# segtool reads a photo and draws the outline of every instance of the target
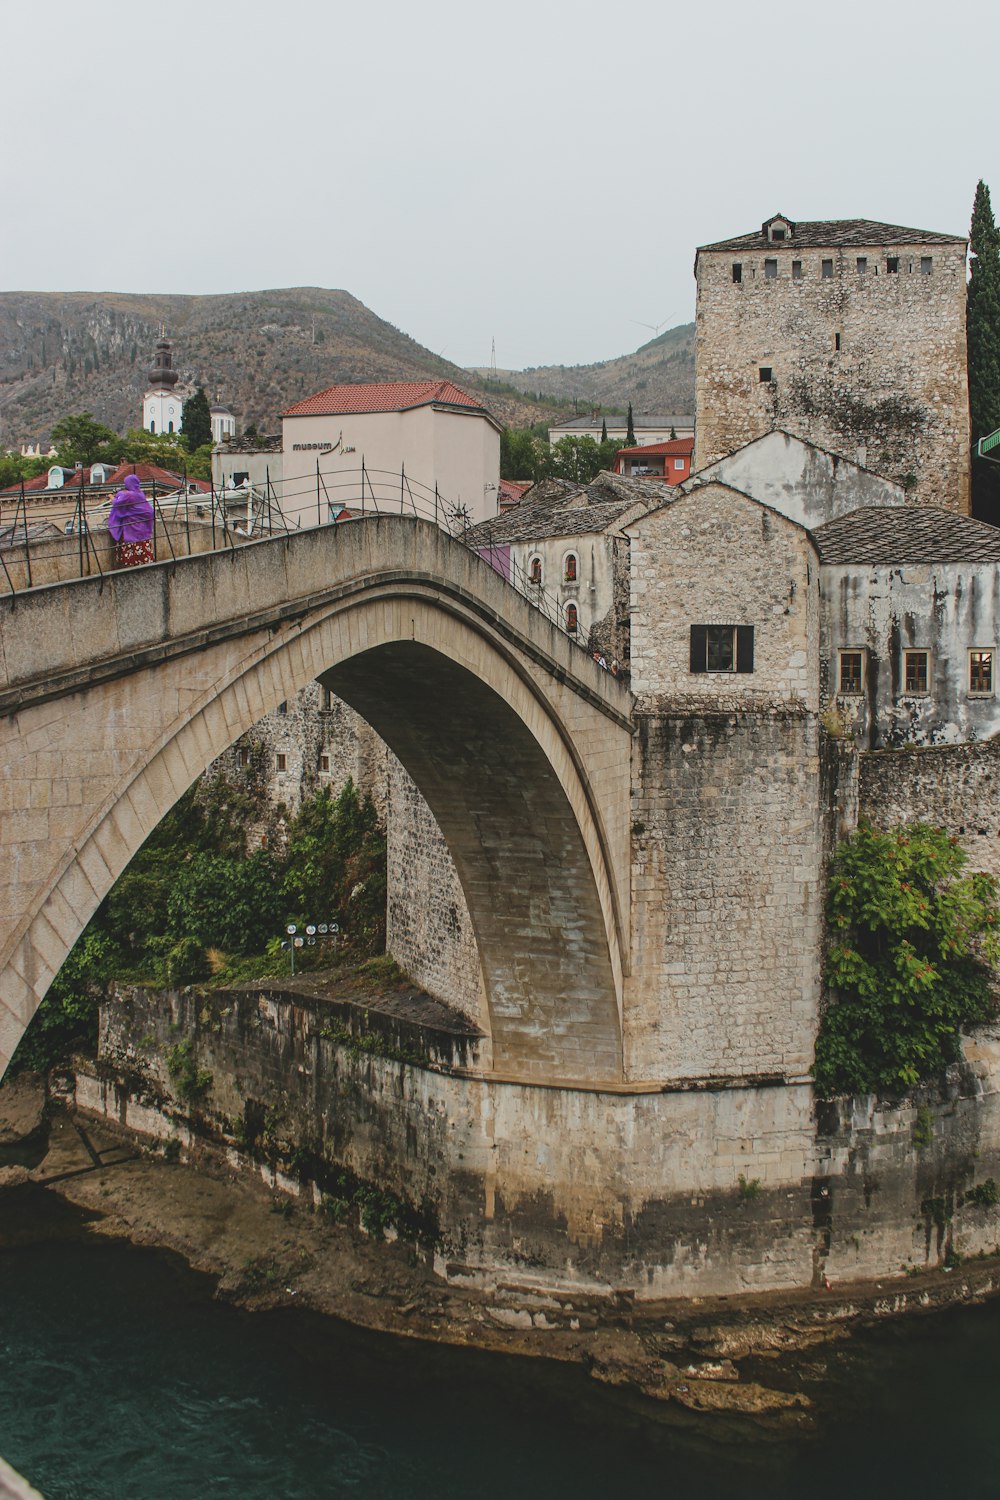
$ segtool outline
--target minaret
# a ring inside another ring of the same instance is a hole
[[[148,372],[150,384],[143,397],[143,428],[152,433],[178,433],[182,426],[182,404],[179,394],[174,390],[179,378],[172,366],[172,346],[161,325],[161,334],[157,344],[153,363]]]

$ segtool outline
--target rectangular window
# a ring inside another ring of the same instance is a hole
[[[330,689],[325,686],[321,688],[321,710],[328,713],[332,707],[332,694]]]
[[[782,228],[773,228],[771,231],[771,239],[776,242],[785,240],[785,230]]]
[[[921,257],[920,264],[920,272],[924,275],[932,275],[932,257],[928,256],[926,257]]]
[[[673,466],[675,470],[683,470],[685,466],[685,459],[681,458],[675,458],[673,462]]]
[[[791,269],[792,271],[792,279],[797,280],[802,279],[802,264],[801,260],[793,260]]]
[[[320,756],[320,771],[326,773],[330,771],[330,760],[329,756],[324,754]]]
[[[690,672],[695,673],[752,673],[754,669],[754,627],[747,625],[691,625],[690,630]]]
[[[868,262],[867,257],[858,256],[856,264],[858,274],[866,274],[868,269]]]
[[[772,367],[759,367],[759,383],[769,383],[772,379]]]
[[[776,279],[778,272],[778,264],[776,259],[765,259],[764,264],[765,279]]]
[[[904,693],[911,695],[927,695],[929,691],[929,652],[922,650],[904,651]]]
[[[734,283],[742,283],[742,263],[736,262],[732,264],[732,279]]]
[[[248,749],[240,749],[238,759],[239,757],[239,765],[241,769],[245,769],[249,768],[250,762],[250,753]]]
[[[285,772],[287,764],[286,754],[282,753],[276,753],[276,770],[279,772]]]
[[[838,331],[835,335],[835,351],[838,352],[841,350],[841,335]]]
[[[844,650],[839,652],[839,683],[838,692],[842,695],[861,695],[863,691],[863,669],[864,653],[860,650]]]
[[[993,696],[993,650],[979,648],[969,652],[969,691],[971,695]]]
[[[833,259],[823,259],[821,269],[823,278],[832,278],[833,274]]]
[[[887,274],[897,274],[899,270],[899,257],[887,257],[886,266]]]

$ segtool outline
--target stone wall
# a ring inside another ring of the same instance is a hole
[[[633,851],[633,978],[625,988],[626,1077],[643,1080],[712,1077],[804,1076],[811,1065],[819,1013],[823,831],[819,800],[818,726],[812,715],[735,713],[684,715],[641,714],[634,752]]]
[[[249,732],[239,738],[205,773],[209,779],[220,772],[236,785],[249,775],[260,775],[270,811],[252,831],[252,840],[258,841],[264,832],[271,833],[274,822],[295,815],[303,799],[326,787],[336,797],[350,778],[362,796],[370,794],[384,822],[391,752],[376,732],[348,706],[315,681],[302,691],[291,694],[276,711],[265,715]]]
[[[696,468],[702,468],[776,427],[833,451],[905,486],[912,501],[969,512],[969,431],[966,341],[966,262],[964,242],[827,249],[797,247],[793,239],[778,245],[762,241],[759,251],[699,251],[697,266],[696,371]],[[899,274],[886,274],[886,255],[899,257]],[[765,277],[764,258],[777,261],[777,277]],[[920,275],[921,256],[932,258],[932,274]],[[833,276],[822,277],[822,260],[833,260]],[[867,257],[867,275],[857,272],[858,257]],[[801,261],[801,279],[793,279],[792,260]],[[733,262],[740,262],[742,281],[734,283]],[[761,369],[772,371],[772,379],[761,380]]]
[[[882,1103],[869,1096],[817,1105],[810,1085],[608,1090],[512,1083],[469,1075],[478,1040],[462,1030],[379,1022],[384,1056],[362,1044],[373,1017],[360,1011],[349,1025],[330,1003],[280,991],[166,994],[129,989],[103,1011],[98,1075],[77,1077],[77,1104],[151,1137],[177,1136],[190,1153],[225,1149],[230,1161],[289,1191],[321,1192],[335,1167],[346,1167],[364,1181],[433,1208],[443,1237],[437,1270],[456,1281],[516,1283],[646,1297],[721,1294],[901,1275],[907,1267],[938,1264],[951,1252],[991,1251],[1000,1238],[999,1208],[968,1197],[973,1186],[1000,1178],[1000,1035],[987,1031],[966,1043],[967,1061],[951,1069],[942,1089]],[[191,1041],[191,1063],[212,1076],[197,1108],[173,1098],[167,1056],[181,1039]]]
[[[992,651],[995,672],[997,642],[1000,637],[1000,567],[994,561],[885,566],[823,564],[821,685],[825,696],[864,748],[875,750],[911,744],[955,744],[969,740],[985,740],[1000,731],[1000,719],[995,680],[991,693],[970,692],[970,652],[975,649]],[[837,694],[839,651],[843,649],[864,652],[863,692],[855,695]],[[929,652],[928,692],[921,694],[906,693],[904,652],[909,648]]]
[[[389,759],[387,835],[388,892],[387,899],[387,949],[414,982],[488,1031],[489,1026],[479,954],[465,896],[443,834],[415,784],[391,753]]]
[[[819,563],[809,536],[799,525],[721,484],[712,482],[631,523],[631,678],[633,691],[641,701],[671,708],[771,708],[793,702],[814,710],[818,707]],[[752,672],[691,672],[690,627],[696,624],[750,625],[754,631]]]
[[[877,827],[886,828],[913,820],[944,827],[960,838],[969,855],[972,868],[1000,877],[1000,740],[987,742],[862,754],[860,758],[859,789],[859,814]]]

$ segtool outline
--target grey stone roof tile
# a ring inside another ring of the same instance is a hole
[[[856,510],[826,523],[810,533],[823,563],[828,565],[847,564],[886,566],[926,563],[1000,562],[1000,528],[929,505],[908,505],[903,507],[872,507]]]
[[[624,477],[603,472],[588,486],[574,486],[565,482],[551,481],[535,486],[520,504],[500,515],[478,524],[465,534],[465,542],[473,547],[535,541],[562,536],[581,535],[604,532],[639,505],[647,508],[662,505],[670,493],[662,480]]]
[[[965,236],[946,234],[861,219],[837,221],[796,221],[794,236],[774,244],[768,240],[762,230],[698,247],[697,253],[756,250],[785,250],[798,248],[826,248],[936,244],[965,243]]]

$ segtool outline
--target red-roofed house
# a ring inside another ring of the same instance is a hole
[[[133,473],[138,476],[145,491],[150,493],[154,486],[159,495],[180,489],[184,482],[182,477],[157,465],[127,462],[116,465],[106,462],[78,468],[54,465],[45,473],[23,482],[23,489],[26,495],[36,499],[62,490],[74,498],[82,482],[88,495],[93,497],[95,491],[116,490],[122,486],[126,476]],[[16,499],[21,494],[22,484],[18,483],[0,492],[0,500]],[[188,481],[189,490],[201,493],[210,491],[210,485],[202,481],[192,479]]]
[[[694,441],[693,437],[684,437],[661,443],[620,449],[615,457],[614,472],[628,477],[637,476],[661,477],[670,485],[681,483],[690,476]]]
[[[419,512],[433,511],[436,484],[442,508],[462,507],[473,524],[498,512],[500,426],[479,400],[446,379],[334,385],[293,405],[283,415],[283,463],[282,506],[287,522],[308,525],[326,519],[344,504],[360,509],[362,460],[366,471],[365,505],[399,509],[402,468],[409,483],[403,506],[409,510],[411,493]]]

